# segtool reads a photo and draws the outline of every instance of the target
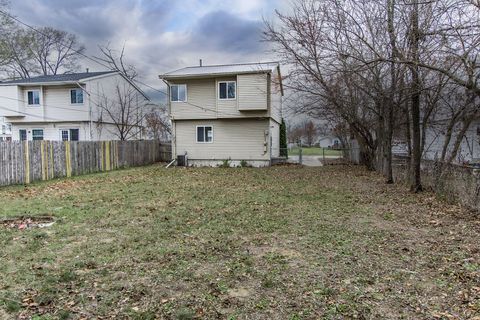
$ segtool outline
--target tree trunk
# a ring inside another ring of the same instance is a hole
[[[389,100],[386,104],[386,113],[385,120],[386,134],[384,151],[385,157],[385,171],[384,171],[387,184],[392,184],[394,181],[393,177],[392,156],[392,141],[393,137],[395,93],[397,84],[396,81],[396,70],[395,59],[397,55],[396,52],[396,42],[394,24],[395,0],[387,0],[388,19],[387,21],[390,44],[391,56],[390,70],[391,82]]]
[[[411,91],[411,114],[412,124],[411,122],[412,130],[411,129],[412,137],[412,155],[411,159],[412,171],[411,187],[410,188],[412,192],[418,192],[422,191],[421,176],[421,139],[420,116],[420,85],[419,68],[418,64],[419,60],[419,28],[418,13],[419,11],[418,0],[413,0],[413,5],[411,18],[412,24],[410,38],[410,47],[412,58],[414,64],[410,66],[412,80]]]

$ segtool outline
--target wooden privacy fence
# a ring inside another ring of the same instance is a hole
[[[75,142],[43,141],[0,142],[0,186],[16,184],[27,184],[34,181],[47,180],[62,177],[114,170],[120,168],[147,165],[157,162],[171,160],[171,146],[154,140],[147,140],[143,141],[87,141]]]

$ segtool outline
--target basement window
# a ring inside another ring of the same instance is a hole
[[[213,127],[211,126],[197,126],[196,129],[196,137],[197,143],[212,143],[213,141]]]
[[[187,93],[186,84],[179,84],[177,85],[171,85],[170,89],[171,99],[172,102],[184,102],[186,101]]]

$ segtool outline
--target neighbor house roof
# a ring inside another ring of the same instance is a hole
[[[256,73],[271,73],[276,71],[279,72],[279,62],[266,62],[264,63],[251,63],[235,64],[217,65],[197,66],[187,67],[172,71],[159,76],[162,79],[169,80],[194,77],[202,77],[219,76],[243,74]]]
[[[95,77],[112,73],[116,73],[116,71],[104,71],[100,72],[92,72],[74,73],[68,74],[46,75],[34,77],[27,79],[22,79],[0,82],[0,85],[26,85],[35,84],[52,83],[50,84],[57,83],[67,83],[78,82],[78,81]]]
[[[122,73],[118,71],[103,71],[99,72],[88,72],[78,73],[62,74],[42,76],[33,77],[28,79],[22,79],[6,81],[0,82],[0,86],[19,85],[17,86],[40,85],[54,85],[75,84],[80,81],[91,79],[96,77],[100,77],[104,75],[114,74],[118,74],[124,78],[128,82],[137,90],[148,100],[150,101],[150,99],[146,93],[138,87],[138,85],[132,80],[127,77]]]

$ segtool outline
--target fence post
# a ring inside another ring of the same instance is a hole
[[[302,147],[300,145],[299,152],[299,164],[302,165],[303,161],[302,153],[303,153]]]

